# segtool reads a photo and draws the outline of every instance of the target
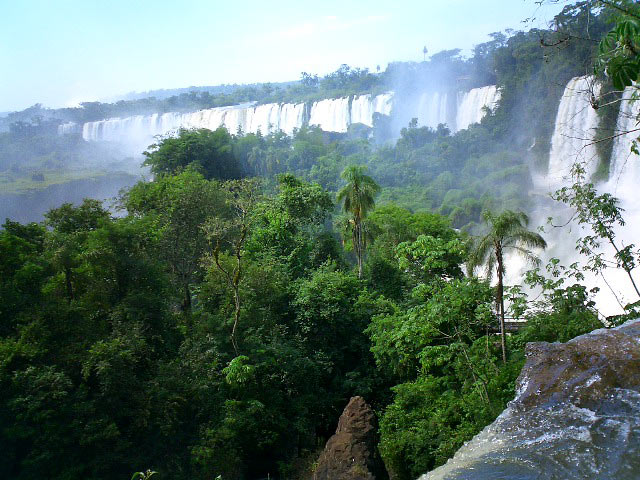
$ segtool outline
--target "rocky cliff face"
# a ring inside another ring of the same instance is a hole
[[[386,473],[376,449],[377,437],[377,425],[375,415],[371,408],[362,397],[357,396],[352,398],[341,415],[336,432],[328,441],[324,450],[319,459],[312,480],[380,480],[386,478]]]
[[[634,320],[614,329],[601,329],[576,338],[565,344],[531,343],[527,347],[527,360],[519,378],[516,398],[497,420],[459,450],[447,464],[423,476],[420,480],[453,479],[478,480],[606,479],[627,480],[640,479],[640,320]]]

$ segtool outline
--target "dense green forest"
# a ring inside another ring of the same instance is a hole
[[[502,364],[498,337],[486,333],[495,326],[492,289],[486,282],[464,275],[459,267],[468,253],[468,239],[437,214],[416,213],[391,205],[373,209],[367,219],[368,243],[362,279],[352,270],[352,259],[328,221],[334,209],[330,194],[321,187],[287,175],[279,176],[275,191],[269,195],[253,180],[208,180],[192,169],[134,186],[120,200],[129,215],[115,219],[95,201],[51,210],[44,225],[5,222],[0,238],[2,265],[1,308],[2,474],[8,478],[117,478],[148,467],[162,473],[161,478],[257,478],[265,475],[291,477],[299,459],[314,454],[332,431],[340,411],[351,395],[363,395],[381,412],[381,450],[389,468],[401,478],[411,478],[439,464],[502,410],[513,393],[525,341],[566,339],[599,325],[583,287],[558,287],[549,292],[548,310],[532,317],[528,328],[508,338],[508,363]]]
[[[499,414],[514,396],[515,381],[523,364],[527,341],[564,341],[602,326],[589,292],[573,269],[555,261],[531,269],[526,281],[543,293],[534,303],[518,287],[502,286],[501,270],[495,287],[472,268],[503,262],[501,250],[483,246],[545,245],[525,216],[533,169],[544,168],[559,98],[568,79],[584,73],[596,61],[598,43],[583,41],[585,31],[598,40],[612,28],[610,11],[581,2],[556,17],[556,30],[496,34],[467,61],[451,50],[422,64],[393,64],[383,75],[345,68],[323,79],[305,73],[301,82],[282,90],[228,101],[301,100],[316,95],[369,92],[386,87],[385,79],[401,78],[406,91],[432,67],[467,74],[471,86],[495,82],[503,89],[500,106],[480,123],[453,135],[443,124],[434,130],[411,122],[394,141],[385,141],[385,119],[378,118],[372,132],[354,126],[346,135],[327,134],[316,128],[302,128],[290,137],[278,132],[268,135],[187,129],[148,148],[144,163],[156,177],[121,191],[114,211],[94,199],[50,209],[43,222],[23,224],[7,219],[0,230],[0,463],[1,477],[18,479],[129,478],[134,471],[154,470],[158,479],[208,479],[309,478],[318,455],[351,395],[361,395],[373,406],[380,419],[380,452],[393,479],[411,479],[441,464]],[[511,303],[510,315],[527,320],[526,328],[501,336],[498,320],[503,293]],[[0,135],[0,151],[15,152],[17,140],[47,134],[22,124]],[[65,162],[54,142],[28,157],[51,156],[51,162]],[[182,100],[218,102],[201,93]],[[0,168],[10,170],[21,158],[17,153]],[[25,140],[21,152],[38,143]]]

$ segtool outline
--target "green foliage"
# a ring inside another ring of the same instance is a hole
[[[403,242],[396,247],[396,253],[400,269],[408,273],[418,282],[427,282],[434,278],[452,278],[461,276],[462,272],[459,265],[463,262],[466,252],[465,244],[456,238],[445,242],[441,239],[431,236],[421,235],[413,242]]]
[[[358,266],[358,278],[362,277],[363,262],[366,246],[366,238],[365,227],[363,223],[369,212],[375,206],[375,196],[380,192],[380,186],[369,176],[365,174],[366,167],[357,165],[350,165],[342,172],[341,177],[348,183],[337,193],[337,199],[338,203],[342,204],[343,211],[349,215],[347,222],[347,229],[351,231],[352,235],[352,245],[357,258]]]
[[[538,264],[539,260],[529,248],[545,249],[547,245],[544,239],[537,233],[527,230],[529,220],[527,215],[523,212],[516,212],[509,210],[505,210],[497,216],[488,210],[483,213],[489,231],[477,240],[470,254],[467,264],[467,268],[470,275],[479,265],[486,264],[486,278],[491,280],[494,270],[497,278],[496,297],[496,308],[500,321],[501,345],[502,349],[503,363],[507,362],[504,295],[504,286],[503,282],[506,270],[505,259],[505,254],[511,251],[533,264]]]
[[[368,331],[372,340],[372,351],[380,368],[392,368],[402,383],[394,388],[394,400],[386,409],[381,422],[381,450],[388,468],[399,478],[412,478],[441,464],[455,452],[463,442],[468,440],[499,413],[510,396],[518,369],[507,366],[500,370],[496,346],[485,334],[492,319],[492,292],[487,284],[473,279],[457,279],[434,287],[419,286],[415,289],[413,295],[416,306],[375,317]]]
[[[140,217],[146,216],[153,226],[152,234],[157,240],[156,246],[169,271],[178,290],[182,290],[182,310],[188,313],[191,309],[191,285],[202,278],[201,259],[208,245],[206,236],[202,226],[214,210],[220,215],[224,215],[226,211],[224,193],[216,183],[209,182],[200,174],[190,168],[174,176],[162,175],[153,182],[147,183],[140,182],[124,194],[120,204],[131,214]]]
[[[600,71],[606,72],[616,89],[621,90],[634,84],[640,76],[640,10],[636,4],[625,2],[612,2],[617,8],[617,13],[621,15],[617,20],[614,28],[609,31],[600,42],[598,51],[599,55],[596,67],[596,74]]]
[[[434,373],[447,368],[453,355],[459,354],[455,342],[471,342],[485,331],[491,320],[491,291],[486,284],[474,280],[464,279],[458,279],[441,284],[421,285],[414,289],[412,296],[416,305],[404,310],[395,309],[391,315],[387,314],[376,317],[367,330],[372,340],[372,351],[379,366],[383,368],[391,368],[395,374],[404,379],[413,379],[419,373]]]
[[[205,129],[193,130],[181,129],[178,136],[168,136],[150,147],[149,151],[143,152],[146,158],[144,164],[150,166],[153,173],[157,175],[178,173],[186,168],[191,167],[199,171],[208,179],[216,179],[225,180],[237,178],[241,176],[240,168],[233,154],[232,138],[225,128],[220,128],[214,131]]]
[[[250,359],[246,356],[242,355],[232,359],[228,366],[223,369],[222,372],[225,376],[227,383],[240,386],[244,383],[248,382],[253,376],[255,369],[251,364],[247,363]]]
[[[131,480],[139,480],[137,479],[144,480],[148,480],[154,475],[158,473],[149,469],[144,472],[136,472],[132,475]]]
[[[539,234],[526,230],[529,220],[527,215],[523,212],[517,212],[506,210],[497,215],[489,211],[484,211],[483,216],[489,231],[477,241],[471,254],[467,265],[470,272],[480,265],[485,264],[487,278],[492,278],[495,268],[499,268],[497,275],[502,276],[506,270],[503,265],[503,254],[511,250],[535,264],[539,261],[528,248],[546,248],[546,242]]]
[[[278,176],[278,194],[273,201],[263,203],[257,210],[256,226],[248,242],[250,255],[274,262],[283,263],[294,277],[304,273],[306,269],[319,266],[329,259],[341,260],[335,241],[330,235],[323,233],[324,222],[333,208],[333,203],[328,193],[317,184],[310,184],[302,181],[289,174]]]
[[[570,187],[563,187],[553,194],[553,198],[569,205],[575,209],[577,221],[582,225],[587,225],[590,229],[590,234],[578,238],[576,242],[576,249],[587,258],[586,269],[599,273],[612,264],[626,273],[635,292],[640,299],[640,290],[637,285],[633,273],[638,263],[639,253],[635,248],[635,244],[622,245],[616,239],[616,228],[625,224],[622,214],[624,210],[619,205],[619,200],[609,193],[599,193],[593,184],[584,182],[584,166],[577,164],[572,167],[575,181]],[[603,243],[609,244],[615,251],[613,262],[607,259],[600,248]]]

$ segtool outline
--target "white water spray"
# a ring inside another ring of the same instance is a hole
[[[459,93],[455,123],[455,131],[466,129],[472,124],[479,123],[486,114],[486,109],[495,109],[500,99],[500,92],[495,85],[487,86],[473,89],[467,92]]]
[[[231,134],[260,132],[265,135],[277,131],[282,131],[288,135],[306,125],[317,125],[325,131],[338,132],[345,132],[352,123],[360,123],[372,127],[374,114],[391,115],[393,93],[385,93],[374,97],[367,95],[356,96],[351,102],[349,98],[329,99],[316,102],[311,106],[309,119],[305,118],[306,105],[302,103],[294,104],[285,104],[243,105],[213,108],[187,113],[168,113],[117,118],[85,123],[82,127],[83,138],[87,141],[107,141],[121,144],[132,154],[140,154],[153,140],[155,136],[175,133],[180,128],[203,128],[214,130],[222,126],[228,129]],[[58,128],[58,134],[69,133],[78,126],[65,124]]]

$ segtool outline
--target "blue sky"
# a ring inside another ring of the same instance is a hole
[[[562,6],[556,5],[539,8],[533,0],[485,0],[354,1],[342,0],[303,1],[134,0],[0,0],[0,111],[22,109],[35,103],[53,107],[74,105],[81,101],[103,99],[132,91],[204,85],[294,80],[304,71],[321,75],[333,71],[342,63],[374,70],[378,64],[383,70],[390,61],[422,60],[422,49],[425,44],[431,53],[450,48],[470,49],[473,45],[489,40],[488,33],[511,28],[516,30],[545,25]],[[521,21],[533,16],[537,19],[526,24]]]

